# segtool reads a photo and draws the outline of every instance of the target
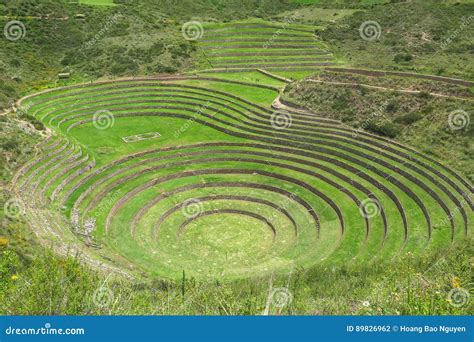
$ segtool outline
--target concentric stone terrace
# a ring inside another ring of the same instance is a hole
[[[178,278],[184,270],[194,277],[245,277],[324,262],[336,266],[349,263],[387,262],[406,252],[420,254],[431,248],[440,249],[468,233],[473,217],[472,186],[454,171],[409,147],[363,132],[355,132],[338,122],[304,111],[275,111],[268,106],[279,93],[275,88],[207,78],[176,77],[165,79],[141,79],[99,83],[56,89],[25,98],[20,105],[52,129],[53,135],[38,147],[40,153],[20,170],[14,181],[18,195],[26,205],[33,226],[40,237],[65,247],[70,241],[67,236],[91,245],[87,251],[93,259],[113,264],[129,271],[138,269],[148,274]],[[93,239],[86,236],[93,228]]]
[[[203,29],[203,35],[198,41],[209,67],[213,69],[208,72],[248,72],[257,69],[263,69],[281,74],[300,72],[310,72],[333,64],[333,56],[314,34],[314,27],[300,24],[293,23],[290,16],[287,21],[277,25],[273,23],[262,21],[222,24],[206,24]]]

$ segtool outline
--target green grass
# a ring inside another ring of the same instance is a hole
[[[107,6],[112,6],[116,5],[113,0],[80,0],[79,3],[82,4],[88,5]]]
[[[264,312],[271,289],[267,278],[258,278],[232,283],[198,282],[188,277],[176,282],[160,281],[141,283],[119,279],[114,279],[83,266],[80,259],[72,257],[61,259],[40,249],[28,266],[22,266],[22,261],[9,246],[1,248],[0,271],[0,313],[7,314],[53,315],[58,314],[98,314],[209,315],[260,315]],[[460,307],[451,306],[448,296],[454,285],[466,288],[470,281],[469,276],[472,272],[472,262],[465,255],[472,255],[472,239],[452,246],[446,255],[432,255],[417,261],[413,256],[402,257],[389,268],[383,267],[334,269],[330,267],[316,267],[310,271],[297,271],[292,273],[289,282],[287,276],[273,278],[273,286],[287,286],[294,300],[283,308],[275,307],[270,301],[269,314],[298,315],[348,314],[369,315],[456,315],[469,314],[473,308],[472,302]],[[94,294],[101,287],[111,290],[112,296],[102,307],[94,304]],[[61,284],[61,291],[57,291],[57,284]],[[44,298],[48,298],[48,305],[44,305]]]
[[[276,79],[267,76],[261,73],[257,72],[250,72],[228,73],[221,73],[217,75],[214,73],[209,73],[201,72],[200,75],[216,78],[220,78],[228,80],[233,80],[242,82],[246,82],[259,84],[272,86],[279,87],[283,87],[285,83]]]
[[[333,1],[329,2],[333,5],[336,4],[340,4],[358,6],[370,5],[379,4],[383,4],[389,2],[388,0],[371,0],[351,1],[347,1],[339,0],[337,1]],[[328,3],[328,1],[324,0],[291,0],[291,2],[295,3],[308,5],[309,4],[319,4],[323,5],[327,3]]]

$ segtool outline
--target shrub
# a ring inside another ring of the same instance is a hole
[[[111,67],[111,72],[114,74],[122,74],[128,72],[133,72],[137,70],[138,70],[138,65],[133,59],[126,55],[122,56],[118,56],[114,58],[114,62],[112,66]]]
[[[150,47],[148,52],[151,56],[156,55],[160,55],[163,53],[164,49],[164,43],[161,41],[157,41]]]
[[[332,107],[334,110],[339,111],[343,110],[349,106],[350,100],[350,93],[349,95],[347,91],[343,93],[336,96],[334,101]]]
[[[152,56],[147,50],[139,48],[132,48],[134,49],[130,49],[127,53],[129,57],[133,60],[137,60],[142,61],[148,63],[150,63],[152,59]]]
[[[41,121],[34,117],[28,114],[27,114],[23,116],[23,118],[32,124],[35,128],[35,129],[40,130],[45,130],[45,126],[44,125]]]
[[[434,107],[431,105],[427,105],[429,106],[425,106],[421,109],[421,113],[426,114],[430,113],[434,111]]]
[[[389,102],[386,107],[386,112],[389,113],[393,113],[397,111],[399,107],[397,103],[393,100]]]
[[[394,58],[394,62],[398,63],[407,62],[411,61],[413,57],[412,56],[411,54],[396,54]]]
[[[155,68],[156,71],[160,73],[172,73],[177,71],[177,69],[173,67],[161,64],[162,63],[158,63]]]
[[[172,55],[172,57],[189,57],[191,49],[190,50],[190,45],[186,43],[181,43],[177,45],[172,45],[169,49],[169,51]]]
[[[394,122],[402,124],[407,125],[411,124],[420,120],[424,116],[420,113],[417,112],[413,113],[408,113],[404,115],[397,117],[394,121]]]
[[[431,96],[428,92],[422,91],[418,94],[418,96],[419,98],[426,99],[430,98]]]
[[[399,128],[394,124],[389,122],[379,123],[369,122],[366,127],[367,130],[374,133],[391,138],[395,138],[400,132]]]
[[[14,139],[8,139],[10,140],[2,141],[0,147],[0,148],[5,151],[13,151],[17,150],[20,144],[18,140]]]

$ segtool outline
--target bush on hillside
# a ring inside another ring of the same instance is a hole
[[[413,113],[408,113],[404,115],[397,117],[394,121],[394,122],[406,125],[409,125],[413,123],[418,121],[423,118],[423,115],[421,113],[415,112]]]
[[[367,130],[373,133],[374,133],[391,138],[394,138],[399,135],[400,131],[400,129],[394,124],[389,122],[377,123],[373,122],[369,122],[366,127],[366,131]]]
[[[45,130],[45,127],[43,123],[35,117],[31,115],[27,114],[23,116],[22,117],[22,118],[29,122],[34,126],[36,130]]]

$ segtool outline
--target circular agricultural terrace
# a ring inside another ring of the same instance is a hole
[[[465,235],[473,218],[472,188],[463,178],[438,162],[396,142],[362,132],[354,132],[338,122],[303,111],[279,112],[235,94],[257,93],[262,97],[276,97],[279,93],[270,87],[203,78],[178,77],[170,79],[148,79],[115,81],[56,89],[25,98],[20,104],[55,132],[38,147],[40,153],[20,170],[14,180],[17,193],[28,206],[27,213],[35,231],[39,236],[66,248],[73,241],[83,241],[90,246],[84,249],[91,260],[128,270],[138,269],[150,274],[168,277],[179,277],[183,270],[195,277],[243,277],[325,262],[335,265],[349,263],[387,262],[406,252],[420,254],[431,248],[440,248]],[[93,239],[86,237],[84,227],[94,227]]]
[[[261,68],[285,76],[289,73],[311,73],[319,68],[333,64],[332,56],[312,34],[312,28],[294,24],[275,35],[275,27],[259,22],[242,24],[212,24],[206,27],[199,45],[209,64],[202,76],[123,80],[64,87],[26,97],[18,104],[51,129],[52,135],[38,146],[38,155],[17,172],[13,182],[16,193],[25,206],[29,222],[37,235],[61,254],[79,250],[89,263],[123,272],[175,278],[185,273],[195,277],[239,278],[325,263],[332,266],[389,262],[407,251],[419,256],[428,251],[441,249],[470,233],[473,216],[472,186],[454,171],[410,147],[361,131],[356,132],[337,121],[324,118],[324,114],[312,113],[300,109],[276,111],[270,105],[285,84],[277,77],[266,84],[240,82],[233,76]],[[209,77],[220,73],[228,80]]]

